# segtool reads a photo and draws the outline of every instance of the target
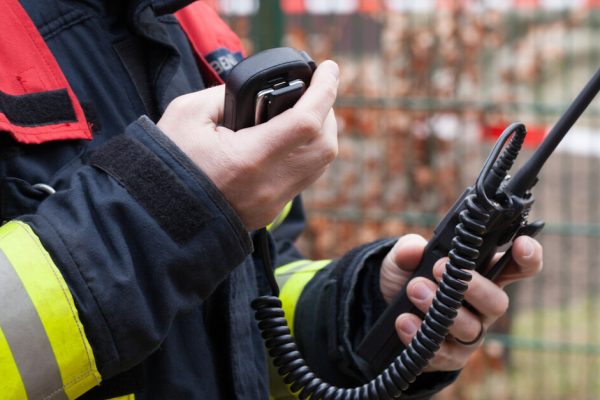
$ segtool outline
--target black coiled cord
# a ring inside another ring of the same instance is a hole
[[[499,185],[517,156],[526,133],[522,124],[514,124],[505,130],[488,159],[476,185],[475,193],[468,196],[466,200],[466,209],[459,213],[459,219],[445,271],[431,306],[423,321],[421,327],[408,346],[381,374],[371,381],[355,388],[340,388],[323,381],[308,366],[300,353],[286,321],[281,301],[278,297],[266,295],[257,298],[250,304],[255,311],[255,317],[269,353],[278,372],[290,389],[299,399],[324,400],[359,400],[380,399],[384,400],[398,398],[421,373],[438,350],[445,339],[462,303],[480,254],[480,250],[494,204],[489,199],[482,180],[487,176],[494,176],[493,180]],[[270,257],[263,254],[263,262],[269,276],[273,274],[270,264]],[[515,135],[499,159],[498,156],[504,144],[514,131]],[[266,230],[260,230],[261,242],[265,243],[267,235]],[[276,283],[273,292],[278,293]]]
[[[460,214],[460,223],[457,227],[457,235],[453,241],[453,248],[450,252],[446,270],[430,309],[420,329],[409,345],[395,361],[382,373],[373,380],[357,388],[339,388],[324,382],[314,374],[303,359],[291,334],[284,316],[281,300],[274,296],[262,296],[256,299],[252,303],[257,321],[270,356],[279,373],[292,392],[300,391],[298,398],[315,400],[346,399],[350,400],[385,399],[398,398],[409,386],[423,370],[439,348],[446,337],[461,304],[471,278],[470,270],[474,269],[489,215],[484,208],[477,204],[475,195],[471,195],[467,201],[467,209]]]
[[[512,166],[523,144],[526,134],[526,130],[524,125],[520,123],[512,123],[504,132],[514,132],[515,134],[500,156],[499,156],[489,174],[485,177],[484,186],[485,193],[489,195],[494,195],[496,190],[498,189]]]

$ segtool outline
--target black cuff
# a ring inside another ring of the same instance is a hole
[[[359,375],[364,383],[366,376],[363,372],[362,359],[356,355],[355,350],[387,306],[380,289],[380,268],[384,259],[395,243],[396,239],[381,241],[369,244],[362,248],[362,256],[359,260],[358,273],[358,278],[351,290],[352,295],[348,300],[349,325],[344,335],[346,361],[349,365],[349,369]],[[404,394],[404,398],[415,400],[428,399],[436,393],[453,382],[459,374],[459,371],[422,373]],[[342,259],[337,266],[343,269],[346,262]],[[358,262],[354,253],[353,260],[347,264],[352,264]],[[368,371],[368,366],[363,370]]]
[[[249,235],[240,219],[223,195],[207,176],[147,117],[142,116],[127,129],[126,135],[117,136],[98,149],[91,158],[90,163],[115,178],[157,222],[177,244],[183,245],[200,229],[205,222],[213,216],[198,198],[208,197],[216,208],[226,219],[239,240],[239,245],[243,252],[248,253],[252,251],[252,244]],[[199,189],[202,194],[195,193]]]
[[[248,254],[253,250],[251,237],[236,212],[221,192],[204,172],[196,166],[192,160],[173,142],[146,116],[142,116],[132,125],[142,128],[127,131],[129,135],[137,139],[161,158],[161,159],[195,194],[198,189],[201,196],[207,196],[227,221],[230,227],[239,239],[239,247]]]
[[[127,136],[121,135],[112,139],[91,157],[90,164],[102,170],[116,179],[149,214],[155,219],[160,226],[174,241],[180,245],[187,243],[202,227],[212,216],[202,203],[158,157],[138,141]]]

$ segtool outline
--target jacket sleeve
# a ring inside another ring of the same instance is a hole
[[[379,270],[384,257],[395,243],[396,239],[385,239],[355,248],[339,259],[315,261],[303,259],[292,244],[302,230],[304,216],[299,199],[296,199],[291,209],[287,212],[285,221],[272,232],[280,255],[276,274],[280,289],[280,295],[288,322],[302,354],[318,376],[327,382],[342,387],[354,387],[365,383],[367,375],[362,361],[355,351],[361,341],[386,306],[379,288]],[[403,398],[412,399],[427,399],[455,380],[459,372],[423,373],[411,386]],[[282,397],[284,392],[279,384],[273,391]]]
[[[110,140],[73,174],[68,185],[42,202],[36,212],[5,223],[0,229],[0,299],[4,303],[0,310],[0,397],[9,399],[34,398],[76,398],[105,379],[132,368],[159,347],[176,314],[198,306],[216,287],[252,250],[250,238],[235,213],[206,176],[145,117],[127,127],[126,133]]]

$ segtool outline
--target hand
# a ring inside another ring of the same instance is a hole
[[[337,154],[337,127],[332,107],[336,97],[339,80],[338,65],[331,61],[325,61],[317,69],[307,90],[292,108],[262,124],[235,132],[218,125],[223,118],[224,106],[224,86],[215,87],[176,98],[168,107],[157,125],[211,179],[236,211],[248,230],[256,229],[267,225],[274,219],[288,201],[316,180],[324,171]]]
[[[494,282],[488,280],[476,272],[473,272],[473,278],[465,295],[466,300],[482,314],[476,315],[462,306],[450,330],[450,335],[457,340],[446,340],[429,364],[426,371],[449,371],[463,368],[469,357],[481,343],[480,337],[508,308],[509,298],[502,289],[508,284],[534,275],[542,269],[542,247],[536,240],[522,235],[514,241],[512,253],[513,258]],[[382,262],[380,285],[384,299],[389,303],[397,292],[403,287],[420,261],[426,242],[420,235],[409,234],[400,238]],[[431,304],[437,288],[437,284],[425,278],[415,278],[408,283],[407,290],[408,297],[419,310],[426,312]],[[396,321],[396,330],[402,342],[408,345],[422,323],[419,317],[413,314],[406,313],[399,316]],[[434,277],[439,282],[445,269],[447,258],[442,258],[434,266]],[[463,345],[459,341],[467,343],[475,340],[476,345]],[[502,254],[496,254],[494,263]]]

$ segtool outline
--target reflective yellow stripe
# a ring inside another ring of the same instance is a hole
[[[289,201],[284,207],[284,208],[276,218],[266,227],[268,231],[270,231],[274,230],[280,226],[290,213],[292,207],[293,201]]]
[[[277,268],[275,272],[277,281],[281,288],[280,293],[280,298],[283,304],[283,308],[292,336],[294,331],[294,323],[296,304],[305,286],[314,276],[317,272],[330,263],[330,260],[322,260],[318,261],[306,260],[299,260]],[[269,365],[270,391],[270,400],[288,400],[298,398],[289,390],[289,386],[285,384],[271,361]]]
[[[3,332],[0,326],[0,394],[2,398],[11,399],[26,399],[27,397],[25,389],[19,372],[11,351]]]
[[[75,399],[100,383],[101,380],[90,345],[85,335],[71,294],[62,276],[43,247],[38,238],[29,226],[21,222],[11,221],[0,228],[0,247],[17,274],[38,314],[60,370],[62,381],[62,387],[57,387],[56,392],[64,391],[68,399]],[[30,384],[25,382],[26,387]]]
[[[316,273],[328,264],[331,260],[323,260],[311,262],[305,265],[300,268],[296,269],[293,264],[303,262],[301,260],[276,269],[275,273],[278,280],[287,277],[287,279],[281,288],[280,293],[280,298],[283,304],[283,308],[292,336],[294,332],[294,321],[296,304],[306,284],[313,278]]]
[[[118,397],[109,399],[107,400],[135,400],[135,395],[133,394],[128,394],[130,395],[122,396]]]
[[[290,277],[293,276],[293,273],[308,265],[313,262],[310,260],[299,260],[283,266],[277,268],[275,274],[276,281],[279,287],[282,288]]]
[[[68,400],[62,388],[62,380],[55,356],[38,313],[18,275],[3,251],[0,249],[0,294],[0,311],[0,324],[3,328],[3,333],[10,350],[28,398],[35,399],[48,397],[48,393],[53,393],[53,400]]]

